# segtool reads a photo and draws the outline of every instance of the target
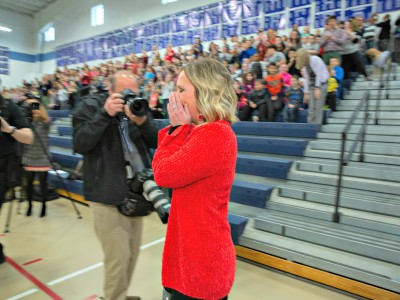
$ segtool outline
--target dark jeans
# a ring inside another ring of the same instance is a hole
[[[283,113],[283,118],[285,122],[296,122],[298,114],[298,109],[297,107],[291,108],[288,107],[288,104],[284,106]]]
[[[185,295],[175,290],[167,288],[164,289],[169,292],[171,296],[169,299],[170,300],[202,300],[198,298],[193,298]],[[219,300],[228,300],[228,296],[225,297]]]
[[[242,108],[242,109],[239,114],[239,119],[242,121],[249,121],[252,114],[255,110],[258,110],[259,114],[259,121],[263,121],[266,122],[267,120],[266,118],[267,104],[261,104],[256,107],[258,108],[253,108],[248,105]]]
[[[364,77],[368,77],[363,63],[362,62],[360,54],[358,52],[354,52],[354,53],[342,55],[342,62],[341,66],[343,67],[344,71],[344,78],[345,80],[350,79],[350,73],[354,72],[358,72],[360,74],[366,76]]]
[[[282,99],[278,98],[277,100],[273,100],[270,98],[268,98],[267,101],[267,121],[270,122],[274,122],[275,120],[276,113],[282,110],[283,106]]]
[[[336,111],[336,92],[328,92],[326,100],[326,103],[332,111]]]
[[[5,198],[6,193],[8,189],[8,188],[12,187],[17,186],[18,179],[18,175],[17,173],[19,166],[18,167],[19,162],[17,158],[18,157],[10,157],[12,158],[8,158],[0,159],[0,210]]]

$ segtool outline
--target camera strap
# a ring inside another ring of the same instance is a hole
[[[119,126],[120,133],[122,140],[123,148],[125,159],[133,169],[132,171],[135,173],[143,171],[145,167],[140,154],[137,148],[131,140],[130,141],[129,134],[129,127],[128,120],[126,116],[122,116],[118,119],[120,119]]]

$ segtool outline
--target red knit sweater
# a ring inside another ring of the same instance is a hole
[[[162,283],[164,287],[171,288],[191,297],[210,300],[219,299],[228,295],[233,283],[235,271],[235,252],[230,233],[230,228],[227,217],[230,192],[234,178],[237,155],[237,144],[235,135],[227,121],[218,121],[200,126],[188,125],[179,126],[172,134],[168,134],[169,127],[159,131],[159,144],[153,160],[154,179],[159,186],[173,188],[172,204],[168,224],[163,256],[162,275]]]

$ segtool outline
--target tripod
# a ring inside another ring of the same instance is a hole
[[[38,140],[42,150],[46,157],[50,165],[56,173],[57,177],[63,188],[66,192],[67,194],[67,198],[70,200],[73,207],[77,215],[77,219],[82,219],[82,217],[79,210],[74,202],[70,193],[66,186],[66,185],[63,179],[60,175],[58,171],[59,171],[59,167],[51,160],[50,155],[43,143],[35,127],[33,125],[31,128],[34,133],[36,139]],[[4,233],[10,233],[9,229],[11,222],[12,209],[13,205],[13,200],[11,200],[10,203],[8,210],[5,227]],[[19,205],[18,210],[17,214],[19,211]]]

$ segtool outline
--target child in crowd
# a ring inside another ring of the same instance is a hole
[[[275,63],[270,63],[268,67],[268,74],[265,79],[266,83],[267,105],[267,121],[272,122],[274,121],[277,112],[281,111],[283,104],[282,100],[283,96],[283,82],[281,74],[277,74],[278,68]]]
[[[281,75],[283,82],[284,86],[288,88],[289,87],[291,86],[291,79],[292,75],[289,73],[288,72],[288,66],[285,64],[281,64],[279,68],[279,74]]]
[[[162,111],[163,111],[162,106],[159,100],[160,92],[159,94],[159,90],[155,85],[151,90],[148,101],[149,103],[149,107],[154,119],[161,119],[163,118]]]
[[[149,80],[153,80],[155,79],[155,75],[151,67],[152,66],[147,66],[146,69],[146,71],[144,75],[145,84],[147,84],[151,81]]]
[[[339,99],[343,99],[342,86],[342,82],[344,78],[344,70],[340,65],[340,60],[337,58],[331,58],[329,62],[329,67],[332,68],[335,74],[335,78],[337,82],[338,86],[337,91],[337,96]]]
[[[248,97],[248,105],[243,107],[239,114],[239,119],[242,121],[247,121],[250,119],[251,115],[254,111],[258,111],[258,116],[254,115],[253,121],[266,121],[266,105],[267,97],[266,90],[264,87],[262,80],[257,79],[255,82],[255,88],[250,93]]]
[[[333,67],[329,67],[330,77],[328,80],[328,91],[326,101],[327,106],[333,111],[336,111],[336,100],[338,85],[338,83],[335,77],[335,71]]]
[[[252,73],[248,72],[245,77],[244,82],[244,91],[246,96],[254,89],[254,85],[255,81],[254,77]]]
[[[247,105],[247,101],[245,93],[243,90],[243,89],[239,80],[235,80],[233,84],[233,87],[237,96],[238,101],[237,106],[239,112]]]
[[[298,114],[298,111],[303,109],[303,100],[304,94],[299,83],[298,77],[297,76],[293,76],[292,78],[291,76],[291,87],[288,89],[287,94],[287,99],[288,101],[284,108],[283,113],[283,117],[285,122],[296,122]]]

